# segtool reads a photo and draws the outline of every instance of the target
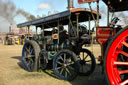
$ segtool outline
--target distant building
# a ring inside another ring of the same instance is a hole
[[[0,33],[0,39],[3,40],[6,35],[6,33]]]

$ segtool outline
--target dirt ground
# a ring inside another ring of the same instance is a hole
[[[21,53],[22,47],[21,45],[5,46],[1,44],[0,45],[0,85],[107,85],[104,76],[101,72],[101,66],[97,65],[94,73],[87,77],[79,76],[74,80],[71,82],[60,80],[57,78],[55,76],[53,72],[54,71],[38,72],[28,72],[23,69],[22,70]],[[100,55],[100,46],[98,45],[94,45],[93,50],[93,52],[97,60],[97,56]],[[89,46],[88,49],[91,49]]]

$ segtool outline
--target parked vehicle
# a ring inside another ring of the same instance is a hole
[[[54,71],[59,78],[65,80],[72,80],[76,77],[78,73],[82,75],[87,76],[91,74],[94,71],[96,63],[93,53],[86,49],[87,48],[82,48],[83,45],[88,44],[90,43],[91,37],[90,33],[91,31],[87,29],[87,26],[83,25],[81,25],[78,23],[88,21],[90,24],[90,20],[94,20],[93,19],[91,16],[92,12],[94,15],[94,17],[97,17],[97,15],[96,11],[91,11],[87,9],[80,8],[76,8],[76,9],[69,10],[55,14],[48,16],[43,18],[37,19],[23,23],[17,25],[19,28],[24,27],[29,27],[32,25],[36,26],[36,29],[41,28],[41,34],[35,34],[32,38],[31,40],[26,41],[23,47],[22,54],[22,59],[24,66],[25,69],[31,72],[36,71],[37,71],[40,69],[44,70],[48,68],[48,66],[49,66],[53,67]],[[64,28],[64,27],[66,24],[68,28],[66,31]],[[99,17],[101,17],[100,14]],[[53,30],[48,30],[51,29]],[[52,61],[52,65],[51,63]]]
[[[127,11],[128,9],[128,1],[126,0],[102,0],[107,6],[108,7],[107,18],[107,26],[99,26],[97,22],[96,35],[97,41],[101,46],[101,54],[102,54],[99,58],[101,62],[103,67],[103,71],[105,72],[105,76],[107,80],[109,85],[128,85],[128,49],[128,26],[123,27],[120,25],[116,25],[116,24],[119,20],[119,18],[117,17],[113,17],[114,13],[116,12]],[[79,3],[89,3],[89,5],[90,7],[90,3],[96,1],[97,3],[97,11],[99,11],[99,0],[78,0]],[[112,19],[109,23],[109,12],[113,13],[112,14]]]

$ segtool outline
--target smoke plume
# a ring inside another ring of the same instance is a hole
[[[23,9],[20,9],[16,11],[16,15],[22,14],[25,18],[26,17],[27,20],[31,20],[35,19],[35,16],[29,13],[24,11]]]
[[[11,0],[7,0],[5,3],[3,0],[0,0],[0,16],[7,20],[9,24],[10,23],[13,23],[15,21],[13,20],[15,13],[16,9],[16,5],[15,7],[14,3],[11,2]]]
[[[120,16],[118,17],[122,19],[121,20],[125,26],[126,25],[128,24],[128,16],[124,13],[126,12],[123,12],[119,13],[115,16]]]
[[[25,10],[20,9],[16,9],[16,5],[11,1],[13,0],[0,0],[0,32],[8,32],[9,28],[9,26],[15,24],[14,18],[18,15],[20,14],[24,16],[27,20],[31,20],[36,18],[31,14],[27,12],[23,11]]]

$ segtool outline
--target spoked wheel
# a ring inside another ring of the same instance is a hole
[[[22,59],[24,67],[26,70],[31,72],[39,70],[38,69],[38,60],[40,49],[39,45],[34,41],[30,40],[26,42],[23,47],[22,54]]]
[[[128,26],[125,28],[124,28],[117,33],[111,41],[107,48],[106,53],[105,51],[104,66],[105,70],[105,74],[107,78],[108,83],[111,85],[128,85]]]
[[[60,79],[71,81],[72,80],[76,77],[79,69],[79,63],[78,63],[76,55],[74,54],[75,53],[69,50],[61,50],[61,51],[57,53],[57,54],[54,58],[53,63],[53,67],[56,74]]]
[[[80,56],[79,54],[80,62],[80,67],[79,74],[85,76],[87,76],[93,73],[95,69],[96,63],[94,55],[88,50],[86,49],[81,49]]]

